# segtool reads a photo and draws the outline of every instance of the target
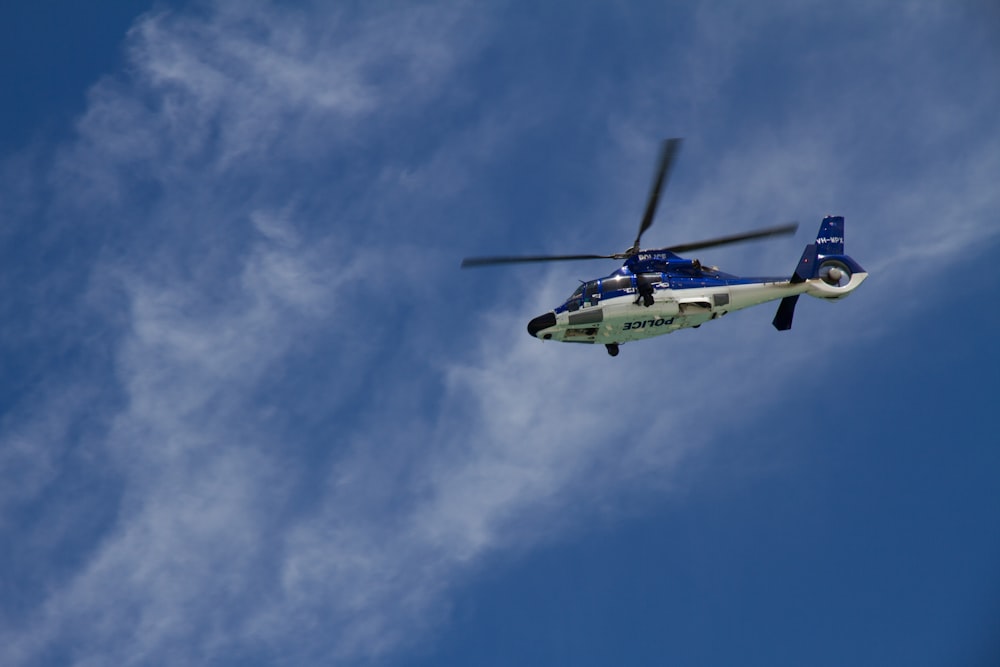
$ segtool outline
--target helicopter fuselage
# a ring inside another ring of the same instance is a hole
[[[609,254],[571,254],[507,255],[463,258],[462,268],[528,263],[608,259],[626,260],[620,269],[606,277],[582,283],[565,303],[531,320],[527,327],[529,334],[539,339],[605,345],[610,356],[618,356],[620,344],[666,334],[684,328],[694,328],[732,312],[770,301],[781,300],[771,325],[780,332],[791,329],[796,304],[802,293],[826,300],[840,300],[859,286],[869,276],[857,262],[844,253],[844,216],[824,216],[814,242],[807,245],[791,277],[741,277],[720,272],[716,267],[703,267],[698,260],[684,259],[677,254],[796,233],[798,222],[650,250],[641,249],[642,236],[652,226],[662,190],[681,141],[678,137],[663,141],[652,186],[635,240],[625,252]]]
[[[632,256],[618,271],[604,278],[583,283],[566,302],[549,312],[533,319],[528,325],[528,332],[539,339],[613,346],[665,334],[685,328],[694,328],[732,312],[767,302],[806,294],[827,300],[843,299],[867,278],[867,273],[846,255],[828,259],[813,255],[812,260],[837,269],[836,280],[831,280],[828,272],[808,278],[764,277],[741,277],[724,273],[713,267],[704,267],[696,260],[684,259],[668,251],[648,251]]]

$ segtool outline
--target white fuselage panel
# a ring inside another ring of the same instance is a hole
[[[733,311],[803,293],[827,299],[837,299],[847,295],[867,277],[867,273],[857,273],[844,287],[832,287],[817,279],[794,283],[788,281],[741,284],[675,290],[659,286],[654,291],[654,303],[647,307],[637,301],[634,293],[589,303],[572,312],[566,311],[556,314],[556,325],[540,331],[535,335],[544,340],[598,344],[624,343],[658,336],[684,328],[695,327]]]

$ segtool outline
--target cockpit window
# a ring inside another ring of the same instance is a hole
[[[569,311],[575,311],[585,305],[591,305],[597,300],[598,286],[598,281],[590,281],[580,285],[573,293],[567,301],[565,305]]]

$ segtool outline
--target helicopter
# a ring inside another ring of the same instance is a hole
[[[621,268],[602,278],[582,282],[564,303],[533,319],[526,325],[529,334],[542,340],[604,345],[611,356],[618,356],[622,344],[666,334],[685,328],[696,328],[731,312],[775,300],[781,300],[772,324],[779,331],[790,330],[798,297],[805,294],[832,302],[845,298],[869,276],[855,260],[844,254],[844,217],[824,216],[814,243],[807,244],[791,277],[739,277],[677,254],[795,233],[799,223],[791,223],[737,234],[655,249],[640,249],[641,237],[652,226],[660,196],[682,141],[676,138],[664,140],[648,201],[633,245],[623,252],[606,255],[590,254],[471,257],[463,259],[461,268],[508,264],[606,259],[625,260]]]

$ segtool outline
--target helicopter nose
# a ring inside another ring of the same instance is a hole
[[[538,332],[542,330],[556,325],[556,317],[554,312],[549,312],[534,318],[528,323],[527,329],[529,334],[536,337]]]

